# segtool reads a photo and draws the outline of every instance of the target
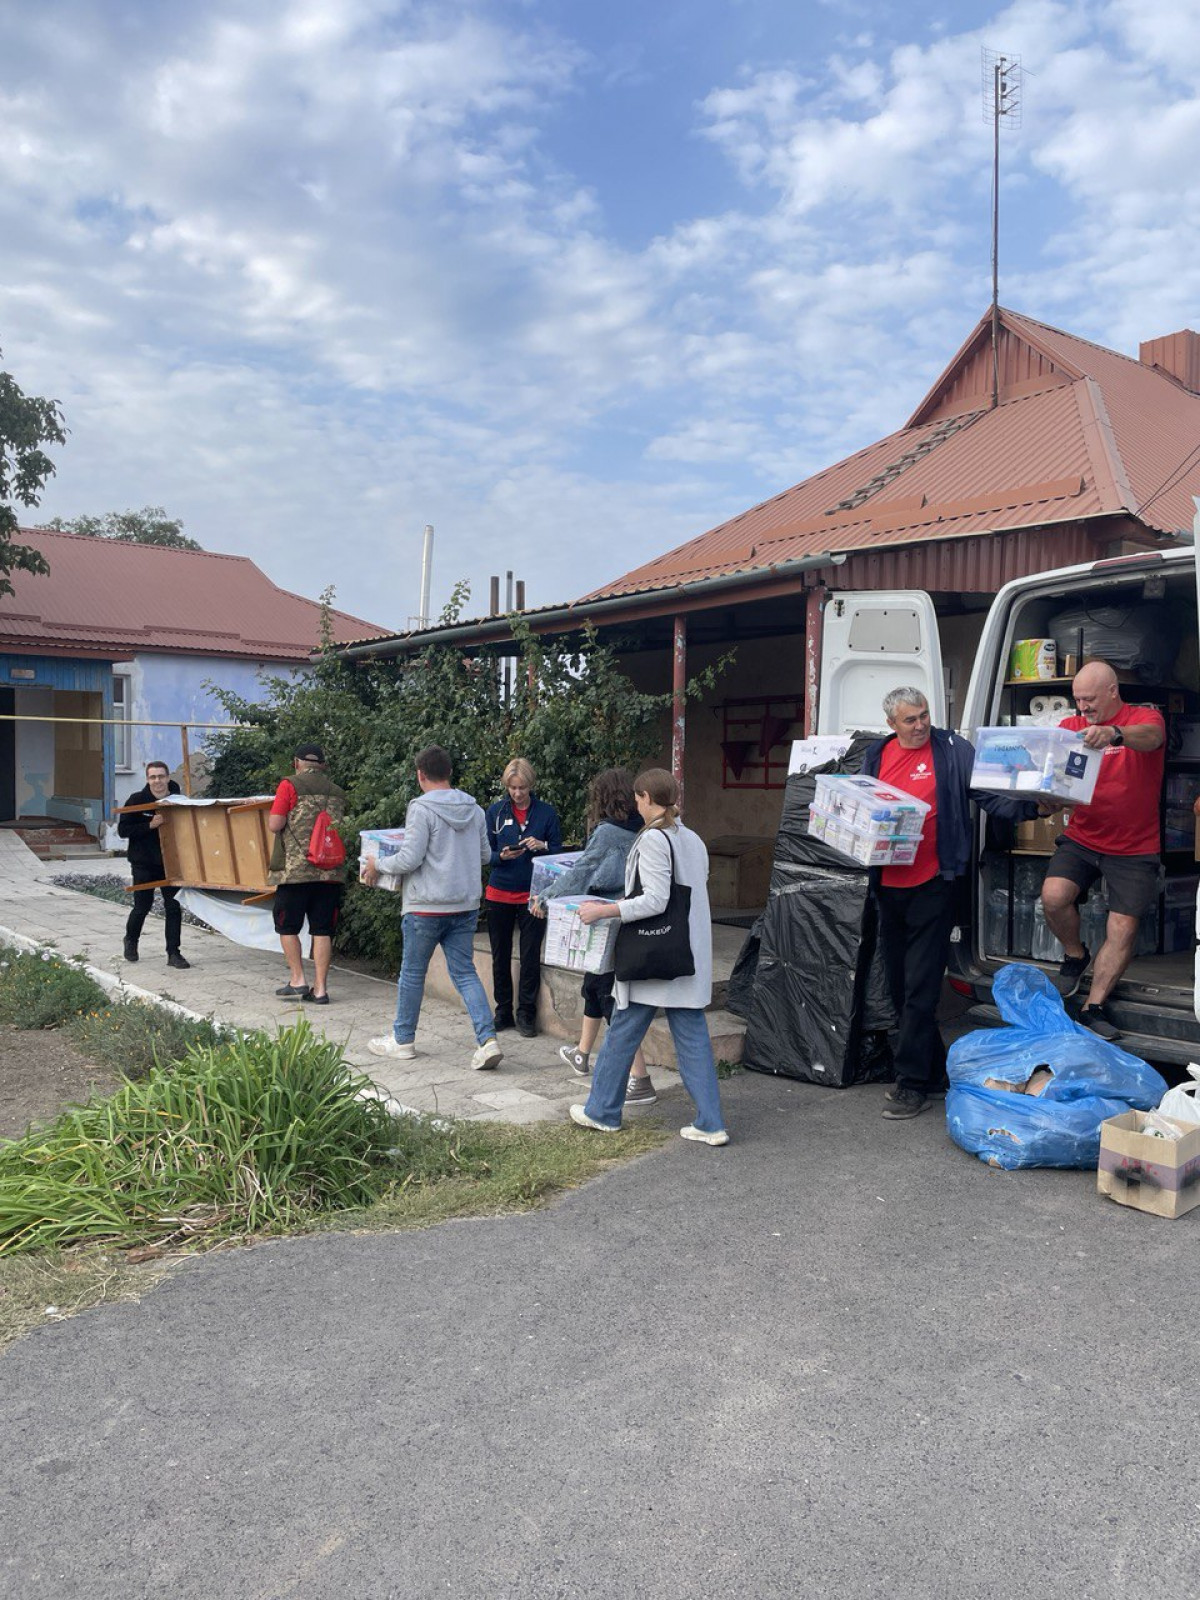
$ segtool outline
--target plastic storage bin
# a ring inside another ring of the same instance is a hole
[[[564,897],[547,901],[547,930],[541,957],[543,964],[581,972],[600,973],[612,970],[615,959],[615,940],[620,927],[619,918],[604,919],[589,926],[584,925],[578,914],[578,907],[586,900],[605,900],[610,897],[592,895],[580,897]]]
[[[1079,733],[1065,728],[979,728],[974,735],[976,754],[971,783],[973,788],[994,792],[1019,792],[1031,798],[1053,800],[1069,805],[1082,805],[1091,802],[1104,752],[1086,747]]]
[[[816,775],[816,793],[810,811],[809,832],[823,839],[827,845],[863,865],[911,864],[916,855],[929,805],[876,779],[866,777]]]
[[[530,896],[535,899],[545,894],[552,881],[566,872],[580,859],[582,851],[558,853],[554,855],[534,857],[531,877]]]
[[[360,832],[359,875],[361,882],[363,867],[371,859],[381,866],[398,853],[405,839],[405,828],[364,830]],[[402,888],[403,879],[392,877],[378,880],[376,887],[397,891]]]

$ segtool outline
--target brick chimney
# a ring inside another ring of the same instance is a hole
[[[1200,394],[1200,336],[1189,328],[1172,334],[1140,343],[1139,358],[1141,363],[1158,369],[1173,377],[1191,392]]]

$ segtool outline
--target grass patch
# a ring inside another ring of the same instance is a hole
[[[0,950],[0,1021],[28,1030],[55,1028],[84,1013],[102,1008],[106,1002],[105,991],[79,967],[50,951],[22,952],[3,946]]]
[[[136,999],[109,1000],[103,1008],[73,1016],[66,1025],[71,1036],[95,1064],[115,1070],[132,1079],[143,1078],[156,1067],[167,1067],[198,1049],[214,1049],[230,1039],[229,1030],[206,1019],[193,1019]]]
[[[741,1063],[735,1063],[722,1058],[717,1061],[716,1065],[717,1077],[722,1080],[731,1078],[742,1074],[744,1069]]]
[[[118,1253],[95,1248],[84,1251],[56,1252],[0,1260],[0,1349],[35,1329],[100,1305],[136,1301],[161,1281],[173,1263],[160,1261],[134,1266]]]
[[[440,1119],[408,1119],[399,1164],[404,1171],[372,1207],[322,1217],[315,1225],[324,1230],[376,1231],[423,1226],[467,1216],[488,1216],[529,1210],[627,1160],[661,1146],[670,1135],[661,1123],[642,1118],[613,1138],[586,1133],[569,1124],[551,1123],[515,1126],[489,1122],[439,1123]],[[420,1146],[421,1155],[415,1160],[413,1146]]]

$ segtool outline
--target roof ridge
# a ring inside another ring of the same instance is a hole
[[[1147,367],[1136,357],[1131,356],[1124,352],[1045,322],[1041,319],[1021,312],[1009,310],[1006,314],[1058,336],[1128,362],[1134,366],[1149,372],[1155,369]]]
[[[176,555],[191,556],[202,556],[212,559],[254,563],[250,557],[227,552],[212,551],[205,548],[187,549],[175,546],[109,536],[80,534],[71,530],[63,530],[38,526],[19,528],[18,536],[26,537],[32,535],[73,540],[86,543],[90,546],[137,548]]]

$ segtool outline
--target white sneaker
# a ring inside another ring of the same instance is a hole
[[[417,1053],[414,1043],[398,1043],[392,1034],[373,1038],[368,1041],[367,1048],[373,1055],[400,1060],[413,1060]]]
[[[472,1057],[471,1063],[473,1070],[487,1070],[496,1068],[503,1057],[503,1053],[496,1039],[492,1038],[488,1040],[475,1051]]]
[[[610,1134],[620,1132],[620,1128],[612,1128],[601,1123],[587,1114],[584,1106],[580,1104],[572,1104],[569,1109],[570,1118],[576,1125],[600,1132]]]
[[[702,1131],[693,1124],[685,1126],[680,1129],[680,1136],[688,1141],[700,1142],[710,1146],[726,1146],[730,1141],[728,1132],[723,1129],[712,1132]]]

